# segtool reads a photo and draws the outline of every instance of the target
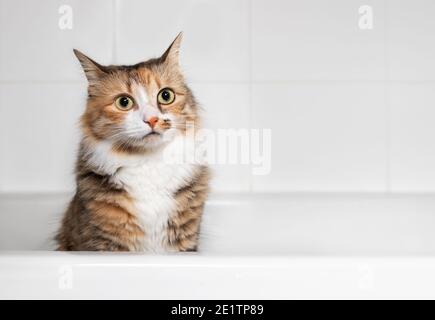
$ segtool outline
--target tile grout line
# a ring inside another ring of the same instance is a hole
[[[388,25],[389,27],[388,18],[388,1],[384,0],[384,64],[385,72],[384,76],[385,80],[384,87],[384,95],[385,113],[386,117],[385,121],[386,141],[386,179],[386,193],[390,195],[392,191],[391,182],[391,109],[389,103],[389,77],[389,62],[388,58],[389,54],[388,49]]]
[[[229,84],[252,85],[256,84],[265,85],[272,85],[276,84],[285,85],[305,85],[328,84],[332,86],[335,85],[357,85],[364,84],[368,85],[391,84],[424,85],[435,85],[435,80],[412,81],[404,80],[369,80],[292,80],[286,81],[266,80],[262,81],[258,80],[249,80],[245,81],[231,80],[217,80],[205,81],[192,79],[189,83],[203,85],[222,85]],[[79,80],[39,80],[0,80],[0,85],[5,84],[5,85],[12,84],[83,84],[83,81]]]
[[[248,93],[249,118],[248,123],[249,123],[249,127],[252,131],[253,123],[253,7],[252,0],[248,0],[248,47],[249,45],[248,56],[249,66],[248,70],[249,74]],[[253,193],[254,189],[254,180],[252,172],[252,164],[249,171],[249,193]]]
[[[5,80],[7,81],[0,80],[0,85],[66,85],[70,84],[71,85],[81,85],[87,83],[80,80],[15,80],[17,81],[11,80]]]
[[[112,18],[113,22],[112,27],[112,63],[115,64],[117,63],[117,58],[118,60],[117,53],[117,43],[118,39],[117,38],[118,32],[117,27],[118,29],[118,23],[117,19],[118,15],[117,10],[118,9],[117,0],[112,0]]]

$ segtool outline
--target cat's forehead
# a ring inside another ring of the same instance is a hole
[[[151,66],[144,64],[139,64],[132,66],[117,66],[115,70],[117,76],[116,78],[127,83],[128,85],[135,84],[140,84],[144,86],[148,86],[157,84],[159,86],[162,81],[163,72],[159,72],[159,68]]]
[[[180,77],[178,72],[171,70],[169,70],[163,66],[156,63],[142,63],[137,65],[127,66],[111,66],[111,77],[107,80],[124,88],[129,92],[133,92],[133,87],[141,86],[149,90],[158,89],[167,86],[173,86],[177,87],[180,83]]]

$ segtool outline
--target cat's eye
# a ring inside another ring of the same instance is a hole
[[[159,104],[163,105],[167,105],[173,103],[175,99],[175,95],[174,91],[168,88],[163,88],[159,93],[157,99]]]
[[[134,102],[132,98],[122,95],[124,96],[120,96],[115,100],[115,104],[117,108],[123,111],[125,111],[129,110],[134,106]]]

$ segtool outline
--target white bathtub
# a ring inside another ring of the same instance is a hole
[[[272,299],[335,298],[435,298],[435,195],[258,195],[221,195],[210,198],[203,222],[200,252],[193,254],[164,255],[54,252],[51,240],[69,196],[65,195],[0,195],[0,298],[132,298],[155,299]]]

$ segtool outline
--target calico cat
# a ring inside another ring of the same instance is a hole
[[[74,51],[83,68],[88,81],[88,96],[86,109],[81,118],[82,136],[76,166],[76,192],[65,214],[56,239],[59,245],[58,250],[175,252],[196,250],[201,217],[208,192],[209,172],[207,165],[191,163],[173,164],[165,162],[164,153],[169,149],[176,153],[182,151],[188,124],[194,124],[195,128],[199,127],[198,105],[181,72],[178,59],[181,39],[181,32],[161,57],[129,66],[102,66],[75,49]]]

